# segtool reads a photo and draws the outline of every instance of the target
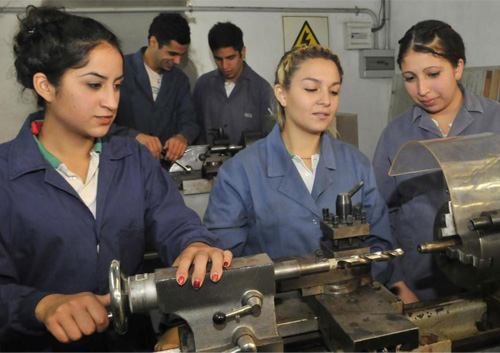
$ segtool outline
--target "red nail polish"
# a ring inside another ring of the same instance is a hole
[[[223,267],[225,267],[225,268],[229,266],[229,261],[228,263],[227,261],[223,263]]]
[[[213,282],[217,282],[219,278],[219,275],[216,273],[215,272],[212,276],[212,280]]]
[[[195,289],[199,289],[201,286],[201,284],[200,279],[199,281],[198,279],[194,281],[193,286]]]
[[[179,285],[183,285],[185,283],[185,279],[184,276],[180,276],[178,279],[178,283]]]

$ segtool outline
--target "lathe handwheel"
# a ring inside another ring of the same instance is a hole
[[[120,262],[116,260],[113,260],[110,265],[109,278],[110,291],[111,303],[111,310],[113,318],[114,326],[115,331],[119,334],[126,334],[128,326],[127,323],[126,298],[127,299],[122,287],[122,276],[120,268]]]

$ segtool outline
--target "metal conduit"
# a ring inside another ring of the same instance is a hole
[[[367,8],[314,8],[260,7],[243,7],[223,6],[219,7],[205,6],[198,6],[170,7],[167,6],[163,7],[110,7],[88,8],[67,8],[66,11],[73,13],[143,13],[169,11],[176,12],[255,12],[290,13],[352,13],[357,15],[363,13],[371,16],[374,24],[373,28],[377,28],[381,25],[378,17],[375,12]],[[25,7],[6,7],[0,10],[0,13],[21,13],[25,12]],[[374,47],[378,49],[378,39],[374,32]]]
[[[390,49],[390,25],[391,17],[391,1],[389,0],[386,1],[385,16],[386,20],[385,25],[385,49]]]

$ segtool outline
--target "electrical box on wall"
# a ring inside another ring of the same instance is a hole
[[[359,55],[359,62],[360,78],[386,78],[393,77],[395,73],[395,53],[393,49],[374,49],[372,50],[360,50]]]
[[[372,26],[370,22],[344,22],[344,48],[347,50],[364,49],[368,49],[373,47],[373,36],[371,30],[371,26]]]

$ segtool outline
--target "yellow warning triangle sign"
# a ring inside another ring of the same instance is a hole
[[[312,30],[312,29],[307,21],[305,21],[300,31],[298,36],[293,45],[292,48],[297,47],[299,47],[305,45],[309,46],[310,45],[318,45],[320,44],[316,36]]]

